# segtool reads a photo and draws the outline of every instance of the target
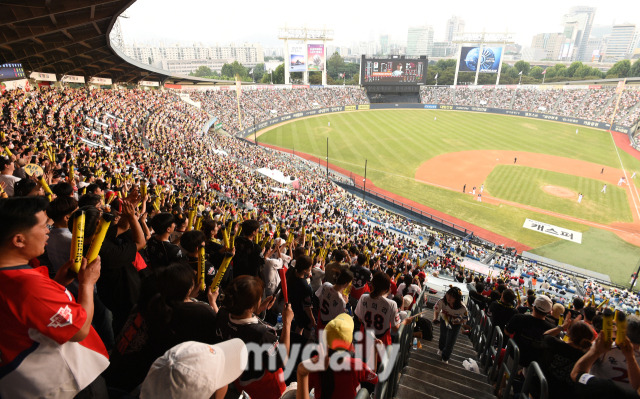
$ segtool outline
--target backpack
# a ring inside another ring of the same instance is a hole
[[[433,328],[432,321],[427,318],[423,317],[419,317],[416,322],[416,327],[414,331],[418,332],[419,331],[422,335],[422,339],[430,341],[433,339]]]

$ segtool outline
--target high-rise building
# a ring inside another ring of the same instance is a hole
[[[390,55],[389,54],[390,47],[389,46],[389,35],[381,35],[380,38],[380,51],[381,55],[386,56]]]
[[[456,33],[464,33],[465,23],[462,19],[457,16],[453,16],[447,21],[446,30],[446,35],[445,40],[449,43],[453,42]]]
[[[564,15],[563,20],[564,28],[563,33],[565,38],[559,59],[570,61],[586,61],[590,59],[591,54],[586,54],[587,44],[590,36],[596,9],[595,7],[577,6],[571,8],[569,13]]]
[[[604,57],[605,61],[609,61],[614,62],[628,57],[633,51],[635,32],[635,24],[626,23],[613,26],[612,33],[607,42],[606,52]]]
[[[432,26],[421,26],[417,27],[409,27],[408,32],[406,56],[413,56],[428,55],[433,46],[434,38],[434,31]]]
[[[561,50],[563,45],[565,36],[561,33],[541,33],[534,36],[532,41],[531,48],[538,50],[543,50],[544,54],[543,59],[550,60],[558,60],[560,55]]]

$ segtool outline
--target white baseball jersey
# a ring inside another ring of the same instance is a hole
[[[385,334],[390,328],[390,326],[398,326],[401,322],[396,303],[385,297],[379,297],[374,299],[368,294],[363,294],[360,299],[356,307],[355,313],[365,324],[365,329],[373,329],[376,336],[379,337]]]
[[[319,301],[319,311],[320,317],[325,325],[340,314],[345,312],[346,300],[342,294],[333,289],[333,285],[325,281],[315,293]]]

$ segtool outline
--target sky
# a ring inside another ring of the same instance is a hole
[[[138,0],[125,13],[129,18],[122,21],[122,30],[125,43],[150,43],[163,41],[167,44],[179,43],[185,45],[194,43],[219,44],[254,42],[260,43],[265,47],[278,47],[284,45],[278,39],[279,28],[286,26],[290,27],[325,28],[334,30],[334,46],[347,46],[360,41],[377,41],[381,34],[389,34],[391,40],[406,44],[408,26],[433,25],[436,42],[444,39],[446,21],[454,14],[465,20],[465,32],[508,32],[512,34],[516,42],[526,47],[530,46],[532,37],[537,33],[562,31],[562,16],[574,5],[597,7],[594,25],[607,25],[630,22],[640,27],[640,0],[584,0],[577,3],[560,0],[509,1],[499,0],[490,1],[464,0],[445,2],[409,1],[367,1],[332,0],[297,2],[267,2],[263,0],[247,0],[239,2],[236,10],[230,9],[233,2],[216,2],[209,0]]]

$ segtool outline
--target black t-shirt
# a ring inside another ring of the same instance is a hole
[[[189,341],[194,341],[212,344],[218,342],[215,332],[216,322],[216,314],[210,306],[204,302],[191,302],[178,303],[171,310],[171,319],[168,325],[151,326],[138,312],[134,313],[128,321],[122,335],[118,340],[118,349],[111,354],[110,365],[104,375],[110,385],[128,391],[133,389],[142,383],[152,363],[169,349],[178,344]]]
[[[178,246],[167,241],[160,241],[154,236],[148,240],[144,251],[145,257],[148,267],[152,270],[156,270],[160,268],[165,267],[174,262],[178,262],[186,260],[181,250]]]
[[[514,333],[514,342],[518,345],[520,352],[520,365],[524,366],[528,366],[531,361],[537,360],[544,332],[554,327],[547,322],[537,318],[532,315],[520,314],[515,314],[507,324],[505,330],[509,333]]]
[[[259,369],[255,368],[255,351],[249,351],[249,355],[247,368],[240,377],[240,382],[246,382],[260,379],[267,370],[273,372],[285,367],[281,358],[278,354],[279,339],[274,328],[255,316],[249,319],[245,319],[241,320],[231,319],[227,309],[222,307],[219,312],[216,319],[216,337],[219,342],[235,338],[239,338],[246,344],[252,343],[260,345],[270,345],[269,349],[262,352],[262,363],[263,367]],[[275,366],[274,368],[268,366],[274,362]],[[276,357],[275,362],[269,358]]]
[[[137,251],[136,245],[128,232],[115,237],[115,232],[109,232],[114,235],[108,234],[100,250],[101,264],[101,270],[100,277],[96,283],[98,296],[103,303],[113,314],[114,333],[118,334],[120,329],[126,320],[133,307],[137,303],[140,292],[141,281],[137,270],[133,265]]]
[[[361,289],[372,280],[372,274],[370,270],[360,265],[356,265],[351,267],[350,269],[354,276],[353,282],[352,284],[354,289]]]
[[[235,239],[235,247],[236,251],[232,261],[233,273],[233,278],[243,275],[248,275],[257,277],[261,276],[261,272],[264,261],[260,254],[263,249],[259,246],[245,237],[241,236]]]
[[[312,300],[313,292],[310,286],[304,278],[295,277],[295,278],[287,280],[287,285],[289,300],[291,304],[294,315],[294,319],[296,327],[307,327],[311,321],[305,310],[312,306]]]
[[[555,337],[548,335],[543,338],[540,355],[538,359],[540,367],[547,379],[548,385],[549,398],[565,399],[571,397],[575,397],[574,390],[574,383],[570,378],[570,374],[576,362],[584,355],[583,351],[570,345]]]
[[[578,376],[574,388],[575,398],[588,399],[614,398],[619,399],[640,399],[640,395],[635,391],[633,389],[621,386],[609,379],[599,378],[587,373],[583,373]]]
[[[517,312],[513,306],[508,306],[502,303],[502,301],[494,301],[489,307],[489,312],[491,316],[491,321],[493,326],[500,326],[502,330]]]

